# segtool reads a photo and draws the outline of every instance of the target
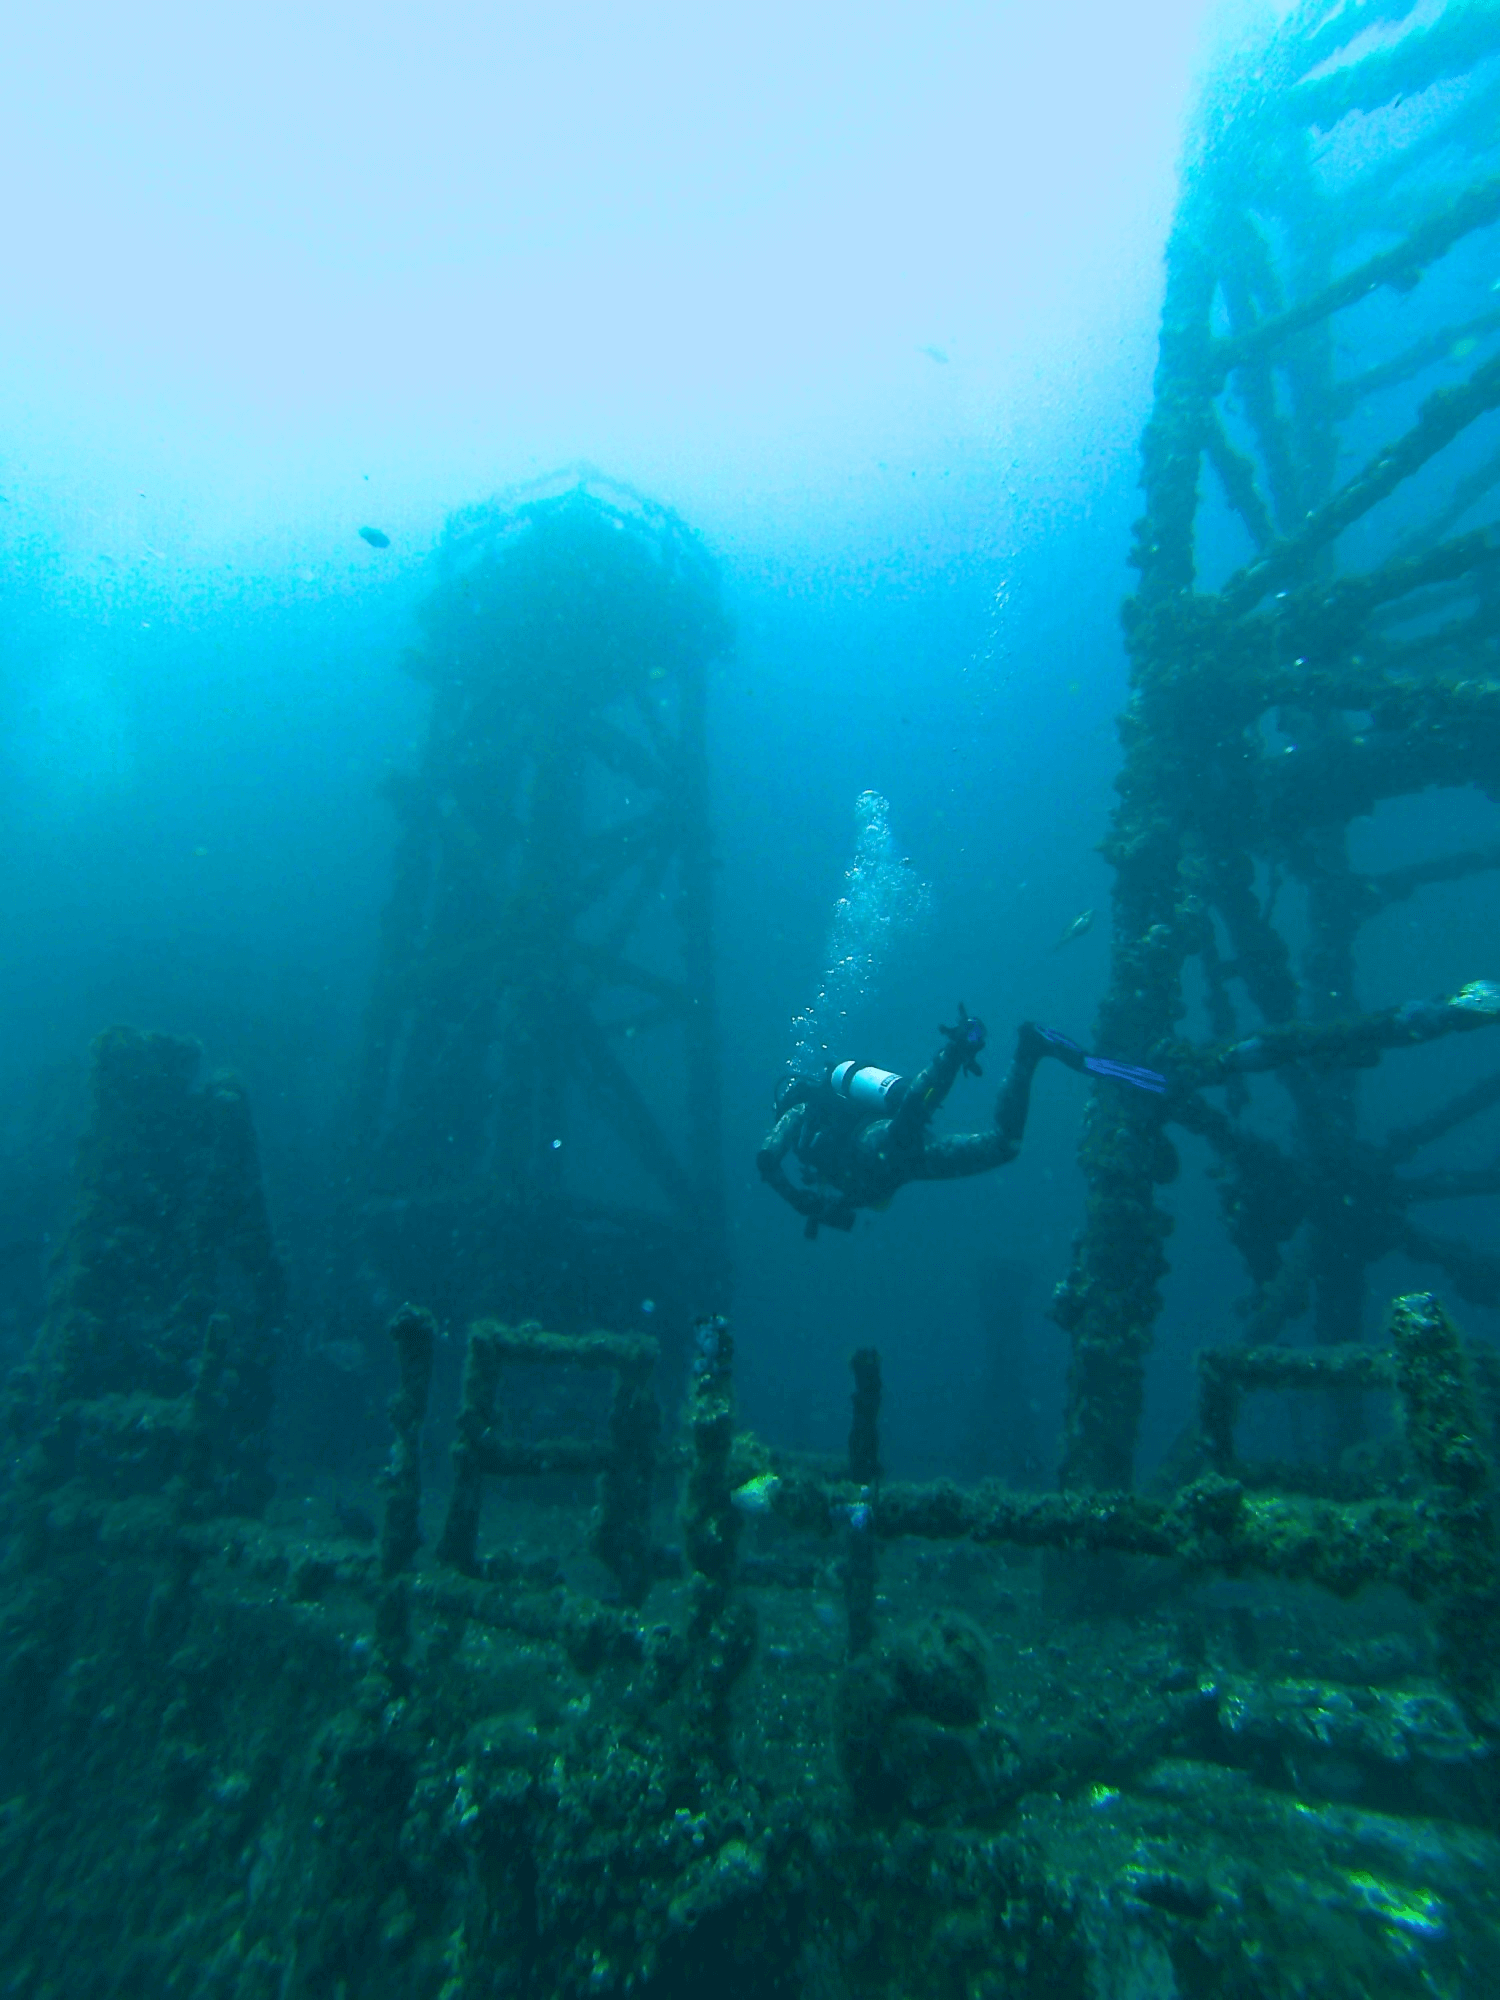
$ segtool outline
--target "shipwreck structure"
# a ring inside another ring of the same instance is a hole
[[[1055,1310],[1073,1338],[1064,1477],[1073,1486],[1128,1486],[1170,1223],[1157,1191],[1178,1170],[1169,1124],[1205,1139],[1217,1163],[1225,1225],[1248,1270],[1247,1338],[1268,1343],[1310,1309],[1317,1342],[1347,1344],[1367,1338],[1367,1273],[1392,1250],[1436,1269],[1463,1300],[1500,1303],[1500,1256],[1428,1223],[1428,1205],[1500,1191],[1500,1159],[1462,1170],[1422,1169],[1423,1149],[1500,1103],[1497,1072],[1374,1141],[1360,1129],[1360,1071],[1387,1049],[1495,1020],[1500,994],[1479,984],[1445,1004],[1361,1014],[1359,938],[1372,917],[1432,886],[1500,867],[1500,837],[1372,874],[1355,865],[1350,823],[1425,787],[1470,787],[1500,801],[1500,430],[1500,306],[1493,286],[1500,205],[1500,11],[1481,3],[1419,9],[1402,0],[1296,7],[1272,37],[1222,74],[1203,107],[1170,240],[1154,406],[1143,444],[1144,509],[1132,557],[1140,582],[1125,611],[1132,677],[1117,808],[1105,851],[1115,870],[1113,957],[1099,1042],[1172,1070],[1178,1086],[1159,1108],[1128,1092],[1096,1093],[1082,1144],[1088,1215]]]
[[[729,640],[711,562],[674,514],[595,474],[575,470],[459,515],[450,526],[410,670],[433,689],[429,726],[417,766],[389,787],[400,822],[396,866],[368,1018],[352,1172],[358,1252],[396,1294],[413,1293],[459,1321],[473,1311],[542,1316],[558,1327],[638,1324],[643,1302],[664,1330],[722,1302],[726,1283],[710,901],[712,857],[705,737],[705,673]]]
[[[14,1476],[0,1498],[0,1961],[16,1994],[179,1993],[280,2000],[903,2000],[1434,1999],[1500,1984],[1500,1573],[1493,1438],[1500,1362],[1425,1291],[1398,1298],[1378,1339],[1362,1298],[1371,1265],[1397,1246],[1473,1303],[1494,1297],[1496,1258],[1412,1219],[1427,1202],[1495,1191],[1500,1169],[1410,1164],[1500,1097],[1485,1076],[1376,1144],[1360,1136],[1356,1082],[1372,1064],[1500,1021],[1500,986],[1361,1009],[1354,946],[1379,906],[1500,863],[1492,845],[1368,875],[1347,845],[1355,816],[1418,785],[1500,787],[1499,540],[1478,518],[1500,466],[1476,425],[1500,397],[1500,311],[1464,304],[1500,194],[1472,165],[1500,128],[1500,11],[1349,4],[1298,11],[1212,102],[1175,237],[1131,634],[1137,676],[1112,850],[1121,881],[1107,1044],[1160,1061],[1173,1083],[1160,1108],[1123,1092],[1091,1106],[1088,1221],[1062,1305],[1076,1343],[1065,1490],[887,1477],[880,1354],[855,1351],[847,1454],[815,1462],[736,1427],[731,1328],[715,1311],[683,1321],[685,1368],[637,1320],[638,1287],[721,1283],[701,677],[724,635],[707,565],[671,517],[591,480],[498,504],[455,525],[417,666],[435,688],[424,759],[398,790],[403,830],[366,1055],[356,1180],[364,1254],[413,1300],[389,1314],[390,1446],[377,1521],[312,1490],[267,1500],[268,1406],[281,1296],[243,1093],[227,1078],[194,1087],[194,1045],[117,1030],[100,1039],[76,1215],[36,1354],[9,1387]],[[1196,1465],[1169,1491],[1129,1486],[1142,1363],[1163,1270],[1174,1121],[1221,1161],[1226,1223],[1252,1274],[1245,1340],[1200,1359]],[[1365,1489],[1298,1490],[1240,1454],[1243,1397],[1262,1389],[1390,1397],[1398,1441]],[[1059,1619],[1035,1553],[1133,1565],[1124,1616]],[[447,1478],[434,1483],[440,1314],[470,1320]],[[988,1273],[997,1376],[1016,1367],[1021,1266]],[[1329,326],[1358,311],[1394,351],[1336,375]],[[1401,326],[1446,261],[1441,319]],[[1359,525],[1405,489],[1413,496],[1383,540]],[[529,1393],[540,1379],[605,1386],[595,1401]],[[1369,124],[1358,157],[1336,149],[1353,117]],[[1283,1341],[1307,1299],[1317,1339]]]
[[[77,1477],[120,1498],[166,1489],[188,1514],[259,1513],[272,1490],[269,1428],[286,1285],[265,1209],[256,1136],[244,1087],[225,1071],[197,1082],[202,1052],[194,1041],[116,1027],[98,1036],[92,1050],[90,1119],[80,1147],[76,1205],[54,1262],[48,1311],[28,1362],[9,1379],[6,1424],[26,1450],[20,1487],[34,1499]],[[34,1504],[23,1516],[33,1527],[45,1510]]]

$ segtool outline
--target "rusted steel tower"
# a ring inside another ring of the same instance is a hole
[[[1359,1340],[1369,1266],[1393,1249],[1440,1268],[1461,1298],[1500,1302],[1500,1258],[1418,1221],[1421,1204],[1500,1190],[1500,1166],[1402,1173],[1426,1146],[1500,1102],[1498,1074],[1378,1142],[1359,1132],[1359,1072],[1385,1049],[1494,1019],[1495,991],[1478,986],[1442,1005],[1361,1015],[1357,942],[1369,918],[1429,885],[1500,867],[1500,840],[1371,876],[1351,861],[1349,823],[1383,802],[1433,786],[1470,786],[1500,800],[1500,439],[1493,414],[1500,402],[1500,10],[1489,0],[1416,7],[1411,0],[1322,0],[1295,8],[1264,44],[1226,69],[1204,101],[1170,241],[1154,405],[1142,446],[1144,507],[1133,554],[1140,584],[1125,610],[1133,692],[1120,728],[1125,754],[1108,854],[1116,872],[1112,969],[1098,1043],[1173,1068],[1179,1084],[1162,1106],[1131,1092],[1096,1093],[1082,1140],[1088,1215],[1056,1309],[1073,1337],[1064,1483],[1109,1488],[1128,1485],[1169,1223],[1155,1192],[1177,1169],[1167,1123],[1201,1134],[1216,1155],[1227,1231],[1249,1267],[1248,1336],[1272,1341],[1310,1306],[1319,1341]]]
[[[411,670],[433,689],[430,720],[418,767],[391,787],[401,829],[367,1033],[357,1125],[359,1254],[392,1286],[450,1314],[538,1315],[557,1326],[638,1321],[644,1299],[661,1311],[660,1326],[720,1304],[726,1282],[710,904],[712,857],[705,738],[705,673],[729,639],[712,565],[695,537],[668,511],[594,474],[577,470],[459,515],[449,527]]]

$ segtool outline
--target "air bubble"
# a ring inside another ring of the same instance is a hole
[[[930,887],[918,878],[909,857],[900,853],[890,831],[888,801],[878,793],[867,790],[856,802],[857,834],[855,856],[845,875],[845,892],[835,901],[828,945],[827,967],[811,1006],[793,1018],[793,1070],[805,1073],[821,1070],[828,1062],[831,1043],[846,1037],[851,1013],[868,998],[897,938],[925,919],[930,907]]]

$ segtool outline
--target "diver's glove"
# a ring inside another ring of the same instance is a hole
[[[969,1016],[966,1006],[960,1001],[958,1005],[958,1021],[956,1026],[951,1027],[940,1024],[940,1033],[956,1047],[961,1056],[961,1066],[964,1072],[977,1077],[982,1076],[983,1072],[977,1058],[986,1045],[986,1028],[981,1020]]]

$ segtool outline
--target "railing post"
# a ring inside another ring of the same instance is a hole
[[[695,1763],[705,1759],[724,1770],[731,1761],[729,1700],[732,1688],[753,1654],[755,1630],[753,1611],[732,1595],[740,1521],[732,1502],[730,1459],[732,1440],[732,1336],[724,1319],[715,1316],[697,1323],[688,1415],[691,1457],[682,1515],[684,1547],[692,1572],[689,1587],[688,1645],[690,1654],[685,1719],[686,1748]]]
[[[390,1463],[385,1476],[386,1500],[381,1543],[381,1572],[388,1580],[408,1568],[420,1545],[421,1432],[428,1408],[436,1329],[431,1313],[407,1303],[393,1316],[388,1329],[397,1349],[400,1375],[399,1388],[388,1405],[395,1432]]]
[[[874,1510],[880,1473],[878,1423],[882,1393],[880,1355],[875,1348],[860,1348],[851,1357],[854,1386],[849,1447],[849,1476],[860,1488],[859,1500],[848,1510],[843,1569],[847,1624],[847,1650],[851,1659],[870,1650],[874,1640],[877,1569]]]
[[[477,1573],[477,1533],[482,1500],[484,1472],[482,1442],[493,1421],[500,1363],[497,1341],[488,1331],[476,1325],[470,1329],[465,1361],[460,1408],[453,1450],[453,1484],[438,1553],[441,1560],[469,1575]]]
[[[638,1606],[646,1599],[655,1572],[650,1519],[660,1413],[649,1381],[655,1352],[643,1347],[639,1362],[617,1368],[609,1425],[609,1457],[599,1481],[599,1493],[590,1540],[591,1550],[615,1575],[624,1602]]]

